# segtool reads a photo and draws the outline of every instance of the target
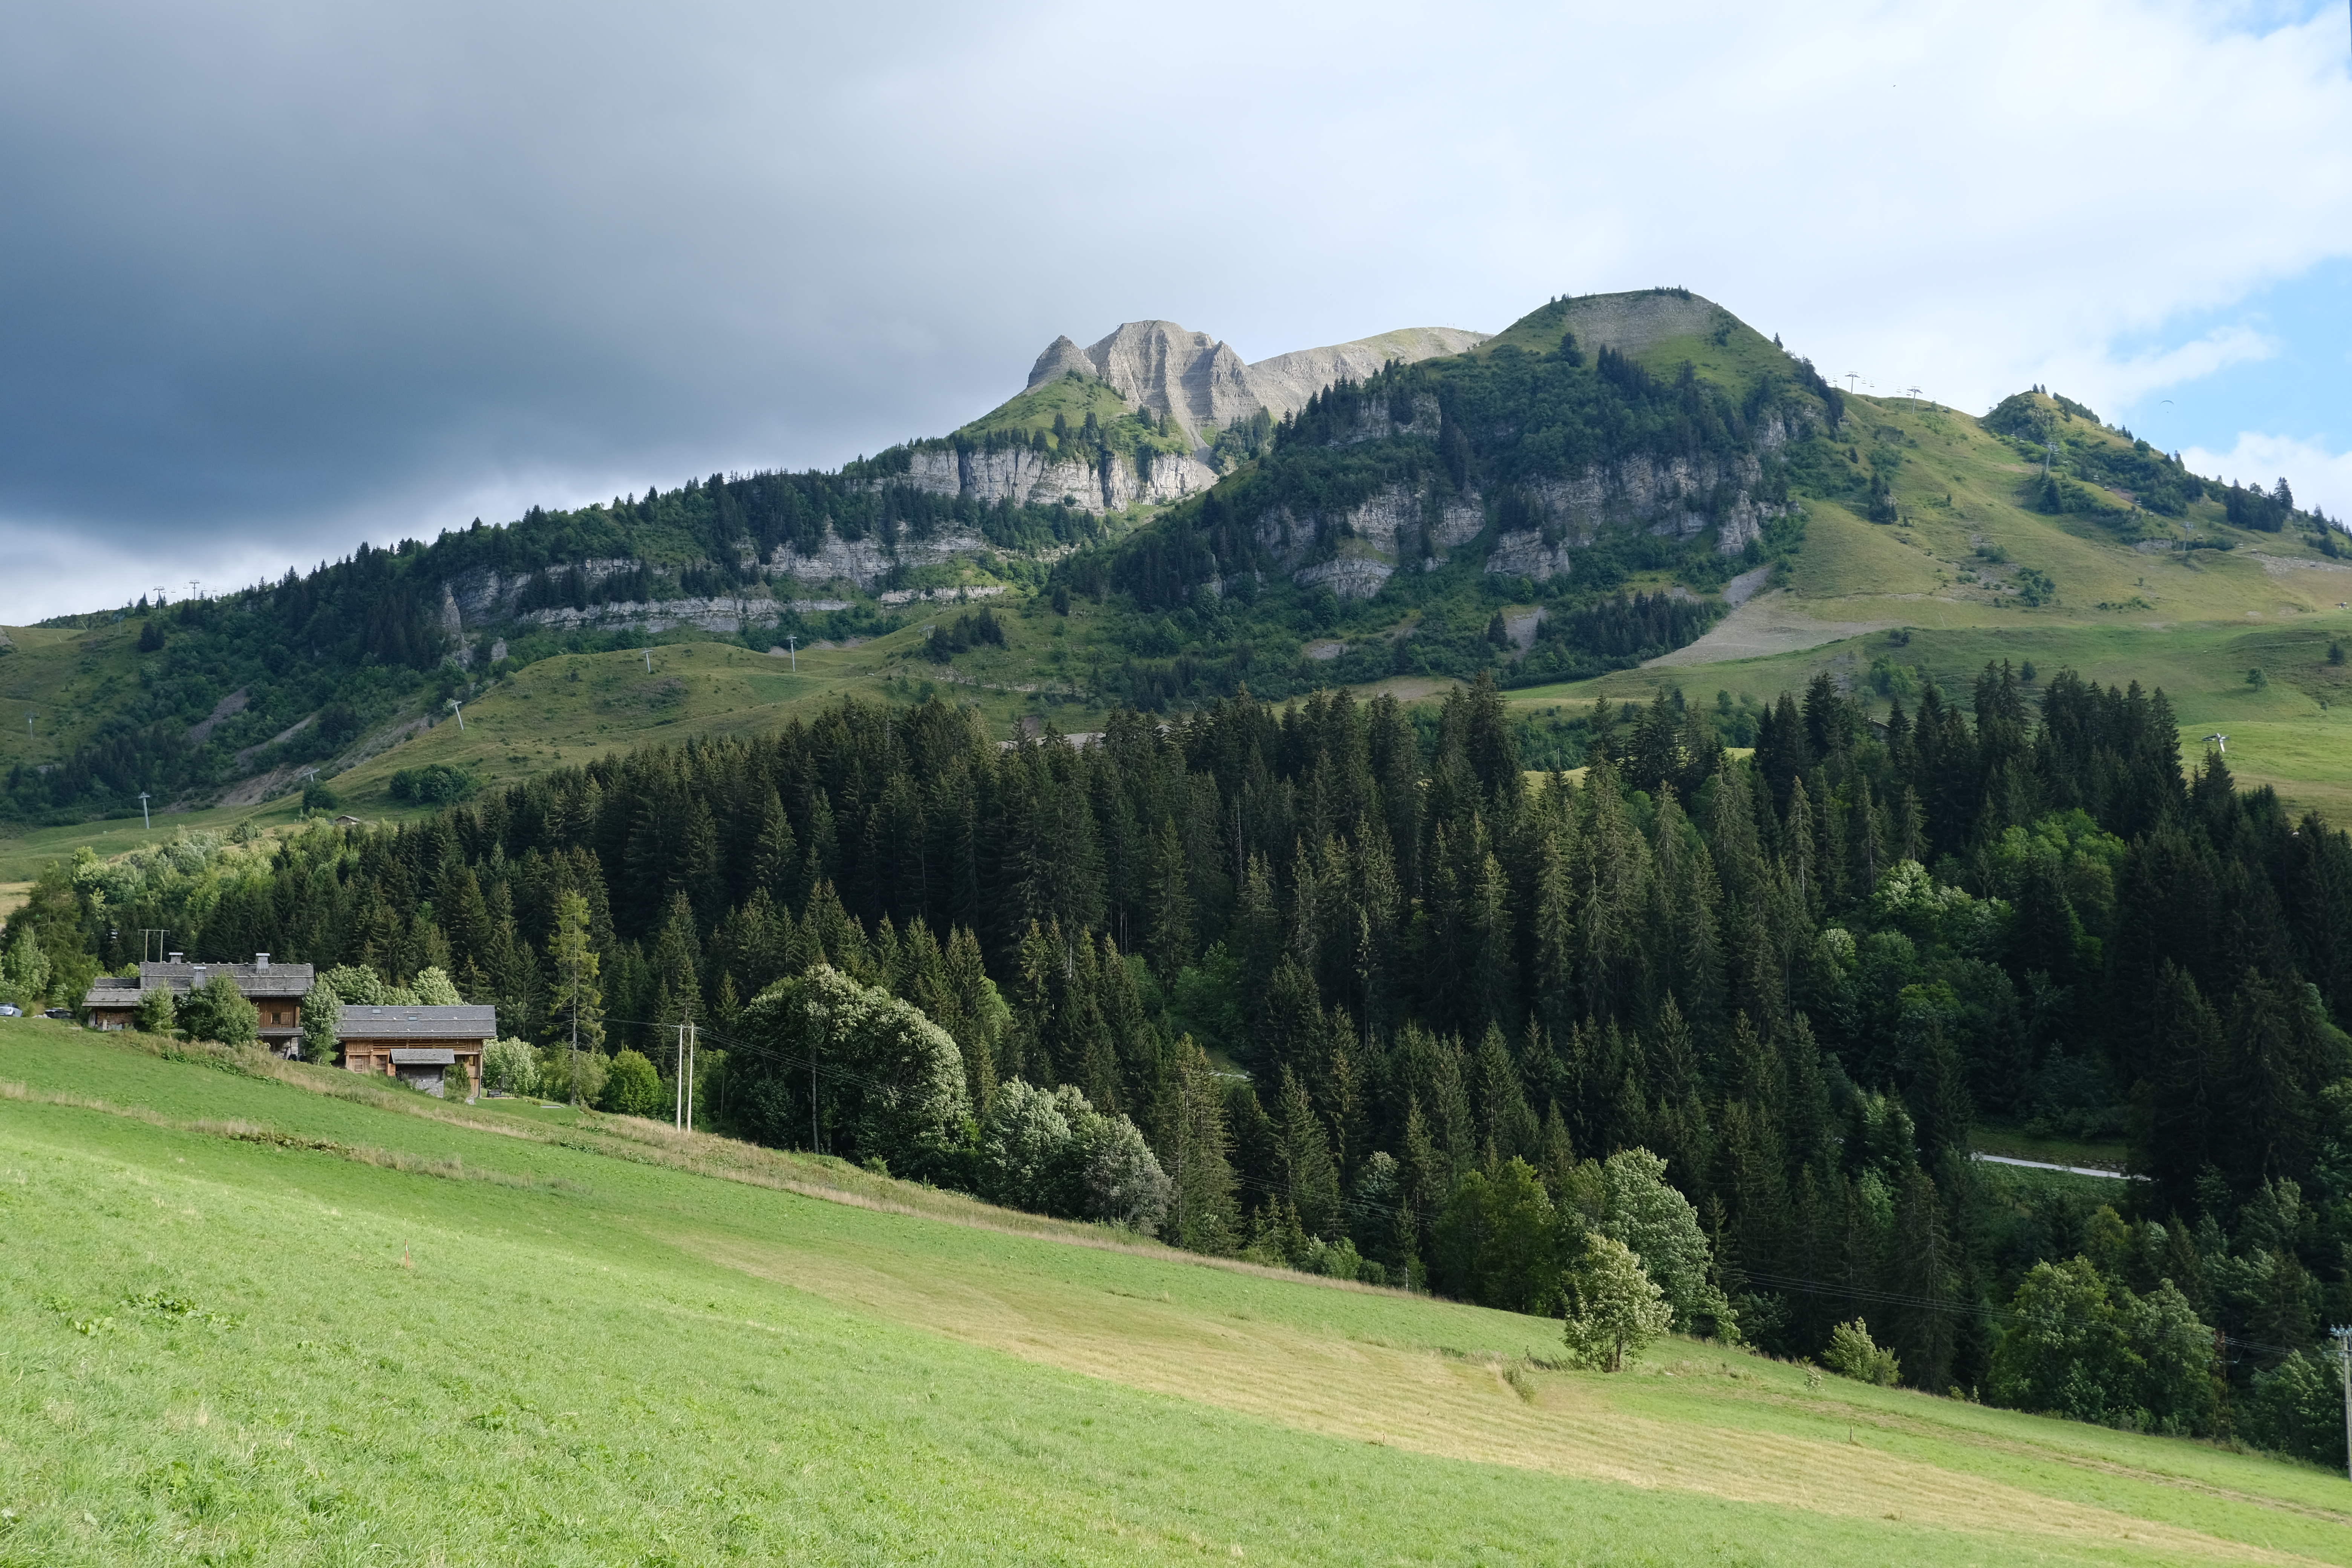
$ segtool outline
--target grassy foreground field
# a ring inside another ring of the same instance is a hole
[[[0,1563],[950,1562],[1906,1563],[2336,1562],[2352,1561],[2352,1489],[2339,1478],[2255,1458],[1863,1386],[1687,1342],[1670,1342],[1619,1377],[1550,1370],[1545,1321],[1212,1264],[844,1170],[645,1124],[520,1108],[454,1108],[330,1071],[172,1060],[42,1021],[7,1021],[0,1044]]]

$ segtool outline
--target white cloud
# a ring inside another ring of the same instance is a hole
[[[2192,447],[2181,454],[2191,472],[2229,481],[2272,486],[2282,476],[2287,479],[2299,507],[2318,507],[2337,521],[2352,520],[2352,451],[2333,450],[2322,441],[2254,432],[2241,432],[2234,447],[2225,453]]]
[[[561,504],[716,469],[824,464],[955,425],[1013,390],[1048,339],[1159,315],[1225,337],[1250,358],[1408,324],[1498,327],[1553,294],[1686,283],[1837,372],[1978,409],[2035,380],[2104,407],[2265,352],[2253,325],[2203,326],[2249,293],[2352,251],[2352,111],[2340,10],[2161,0],[1897,5],[1870,0],[1281,6],[1209,0],[1173,28],[1160,13],[1054,1],[1009,10],[927,2],[829,6],[691,0],[663,7],[443,0],[307,10],[269,0],[0,11],[0,295],[11,301],[0,405],[0,584],[46,562],[35,612],[118,601],[100,537],[132,540],[132,559],[197,553],[231,536],[289,563],[345,552],[360,535],[430,534],[507,497]]]

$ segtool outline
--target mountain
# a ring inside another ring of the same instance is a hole
[[[1027,390],[1072,373],[1100,379],[1130,402],[1171,420],[1197,441],[1203,428],[1230,428],[1264,409],[1277,417],[1297,412],[1311,396],[1340,379],[1362,379],[1391,361],[1407,363],[1463,353],[1486,340],[1486,334],[1450,328],[1410,328],[1336,345],[1288,353],[1246,365],[1228,345],[1169,321],[1126,322],[1083,352],[1066,335],[1042,352],[1029,376]]]
[[[1125,323],[1086,350],[1060,336],[1038,356],[1023,393],[944,439],[915,442],[885,457],[902,463],[905,481],[932,493],[1022,504],[1063,502],[1097,513],[1178,501],[1210,489],[1224,472],[1258,454],[1276,419],[1294,414],[1327,385],[1375,374],[1384,365],[1457,353],[1486,340],[1484,334],[1455,329],[1417,327],[1246,364],[1223,342],[1162,320]]]
[[[1211,339],[1163,322],[1128,323],[1087,350],[1057,341],[1016,396],[959,430],[824,472],[710,476],[673,489],[450,531],[221,598],[65,618],[0,645],[0,692],[37,711],[36,727],[0,740],[0,816],[33,824],[138,816],[139,805],[247,809],[288,795],[314,767],[373,809],[392,809],[391,775],[432,759],[488,777],[546,765],[560,749],[677,731],[754,727],[817,689],[724,666],[660,701],[531,684],[543,744],[491,750],[446,724],[452,701],[506,702],[513,674],[551,658],[610,658],[647,640],[727,639],[751,649],[823,642],[825,691],[950,679],[995,721],[1054,717],[1086,729],[1120,702],[1167,710],[1248,689],[1275,699],[1334,684],[1496,677],[1534,699],[1556,683],[1673,658],[1654,679],[1735,686],[1699,668],[1760,656],[1848,660],[1839,678],[1900,692],[1934,675],[1947,638],[1956,669],[2001,638],[2126,679],[2154,658],[2213,732],[2277,726],[2247,765],[2305,799],[2329,799],[2331,706],[2344,697],[2326,626],[2348,591],[2341,535],[2280,492],[2204,480],[2074,401],[2030,391],[1976,418],[1920,401],[1849,397],[1721,306],[1681,289],[1552,300],[1489,339],[1427,328],[1246,363]],[[924,637],[942,597],[1024,604],[1038,591],[1075,610],[1046,624],[1018,616],[948,660]],[[1918,630],[1917,643],[1846,645],[1891,627]]]

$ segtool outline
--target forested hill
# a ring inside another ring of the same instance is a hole
[[[272,848],[200,842],[50,872],[8,931],[36,935],[63,983],[129,958],[138,928],[165,926],[194,954],[370,965],[394,983],[438,965],[517,1033],[557,1041],[572,1018],[551,1003],[566,898],[601,968],[603,1038],[667,1060],[658,1030],[691,1014],[726,1052],[703,1100],[746,1135],[832,1152],[950,1184],[972,1184],[1085,1106],[1131,1117],[1176,1184],[1168,1228],[1185,1246],[1339,1272],[1377,1272],[1515,1310],[1549,1311],[1612,1150],[1650,1149],[1712,1238],[1713,1266],[1685,1279],[1678,1321],[1807,1355],[1859,1316],[1914,1385],[2169,1431],[2225,1431],[2341,1462],[2335,1385],[2314,1353],[2322,1324],[2352,1315],[2352,842],[2314,816],[2293,821],[2268,792],[2240,793],[2218,754],[2185,778],[2165,697],[1987,668],[1968,716],[1934,691],[1874,724],[1826,679],[1769,707],[1752,758],[1730,759],[1692,710],[1599,711],[1585,779],[1524,774],[1491,681],[1451,697],[1428,748],[1393,700],[1218,701],[1168,727],[1124,711],[1096,745],[995,744],[956,708],[836,706],[767,737],[646,750],[536,779],[395,830],[313,828]],[[813,1109],[808,1062],[752,997],[827,963],[912,1001],[952,1036],[974,1123],[931,1127],[883,1112],[913,1059],[822,1060]],[[2128,1140],[2137,1173],[2100,1200],[1968,1161],[1972,1122],[1987,1115]],[[1089,1214],[1089,1187],[1075,1178],[1024,1200]],[[1061,1110],[1009,1085],[1066,1086]]]
[[[630,645],[664,627],[731,626],[763,648],[770,637],[853,634],[882,625],[873,595],[845,581],[831,600],[795,600],[786,566],[846,542],[877,551],[870,587],[884,592],[906,574],[878,552],[934,543],[996,553],[1002,563],[1095,536],[1100,523],[1076,508],[982,502],[891,482],[887,462],[832,472],[719,477],[564,512],[534,508],[516,523],[471,527],[384,550],[362,543],[350,558],[246,590],[57,621],[98,635],[83,650],[135,653],[127,668],[101,674],[58,717],[73,725],[71,746],[53,766],[11,766],[0,789],[0,817],[42,822],[136,814],[142,790],[164,802],[207,798],[243,776],[276,773],[276,794],[292,786],[295,768],[318,763],[330,775],[364,753],[370,731],[389,744],[392,726],[437,713],[451,696],[467,697],[499,668],[510,671],[551,652]]]

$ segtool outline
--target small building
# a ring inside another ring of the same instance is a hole
[[[489,1005],[345,1005],[341,1009],[338,1037],[344,1066],[352,1071],[394,1078],[436,1097],[470,1099],[480,1092],[484,1050],[497,1037],[495,1007]]]
[[[115,1031],[131,1026],[141,1000],[151,992],[163,989],[180,1000],[218,974],[226,974],[258,1012],[258,1035],[264,1046],[288,1056],[298,1047],[300,1032],[300,1001],[315,981],[314,966],[307,963],[273,963],[268,952],[256,953],[253,963],[189,963],[175,952],[160,963],[141,962],[137,977],[99,975],[82,1000],[89,1028]]]

